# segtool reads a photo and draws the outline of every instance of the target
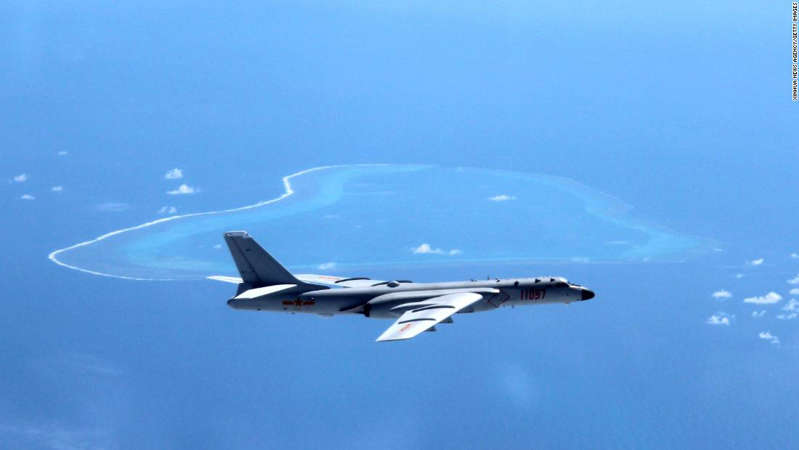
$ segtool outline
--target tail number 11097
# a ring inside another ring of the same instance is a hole
[[[523,289],[520,291],[521,295],[520,296],[522,300],[535,300],[544,299],[546,294],[546,289],[541,289],[533,288],[531,289]]]

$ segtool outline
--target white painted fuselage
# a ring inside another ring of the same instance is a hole
[[[298,313],[311,313],[323,315],[348,314],[363,314],[368,317],[379,318],[397,318],[404,309],[394,309],[398,305],[412,303],[447,294],[462,292],[473,292],[481,294],[484,298],[460,313],[494,310],[500,307],[532,305],[555,303],[568,303],[590,299],[594,296],[591,291],[581,286],[571,284],[561,278],[547,277],[430,283],[393,282],[367,287],[335,287],[334,283],[330,288],[301,292],[295,284],[278,285],[246,290],[228,301],[228,305],[236,309]]]

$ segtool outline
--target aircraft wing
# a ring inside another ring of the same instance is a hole
[[[338,281],[344,279],[344,277],[332,276],[328,275],[306,274],[295,274],[295,277],[306,283],[318,284],[333,285]]]
[[[328,275],[306,274],[296,274],[295,277],[301,281],[313,284],[321,284],[329,286],[350,288],[355,287],[370,287],[377,283],[385,283],[384,281],[378,280],[374,280],[364,277],[360,277],[348,278]],[[242,278],[238,277],[218,275],[211,275],[206,277],[207,279],[236,284],[243,283]]]
[[[483,298],[481,294],[470,292],[460,292],[426,299],[418,308],[405,311],[394,324],[378,337],[377,342],[410,339],[440,323],[459,311],[475,303]]]
[[[380,280],[375,280],[365,277],[350,277],[348,278],[328,275],[306,274],[296,274],[295,277],[305,282],[315,284],[323,284],[336,287],[352,288],[365,287],[369,287],[379,283],[385,283]]]

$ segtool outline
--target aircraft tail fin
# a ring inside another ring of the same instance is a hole
[[[224,237],[243,282],[254,288],[280,284],[293,284],[300,285],[304,284],[289,272],[268,253],[245,231],[232,231],[224,233]]]

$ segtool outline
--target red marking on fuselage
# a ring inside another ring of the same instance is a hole
[[[405,325],[398,331],[401,333],[406,331],[412,325],[409,323]]]
[[[292,305],[298,308],[299,309],[303,307],[304,306],[311,306],[315,305],[315,300],[306,300],[304,301],[298,298],[297,299],[293,301],[287,300],[282,302],[283,305],[288,306],[292,306]]]
[[[535,300],[544,299],[546,294],[546,289],[533,288],[531,289],[522,289],[520,292],[520,298],[523,300]]]

